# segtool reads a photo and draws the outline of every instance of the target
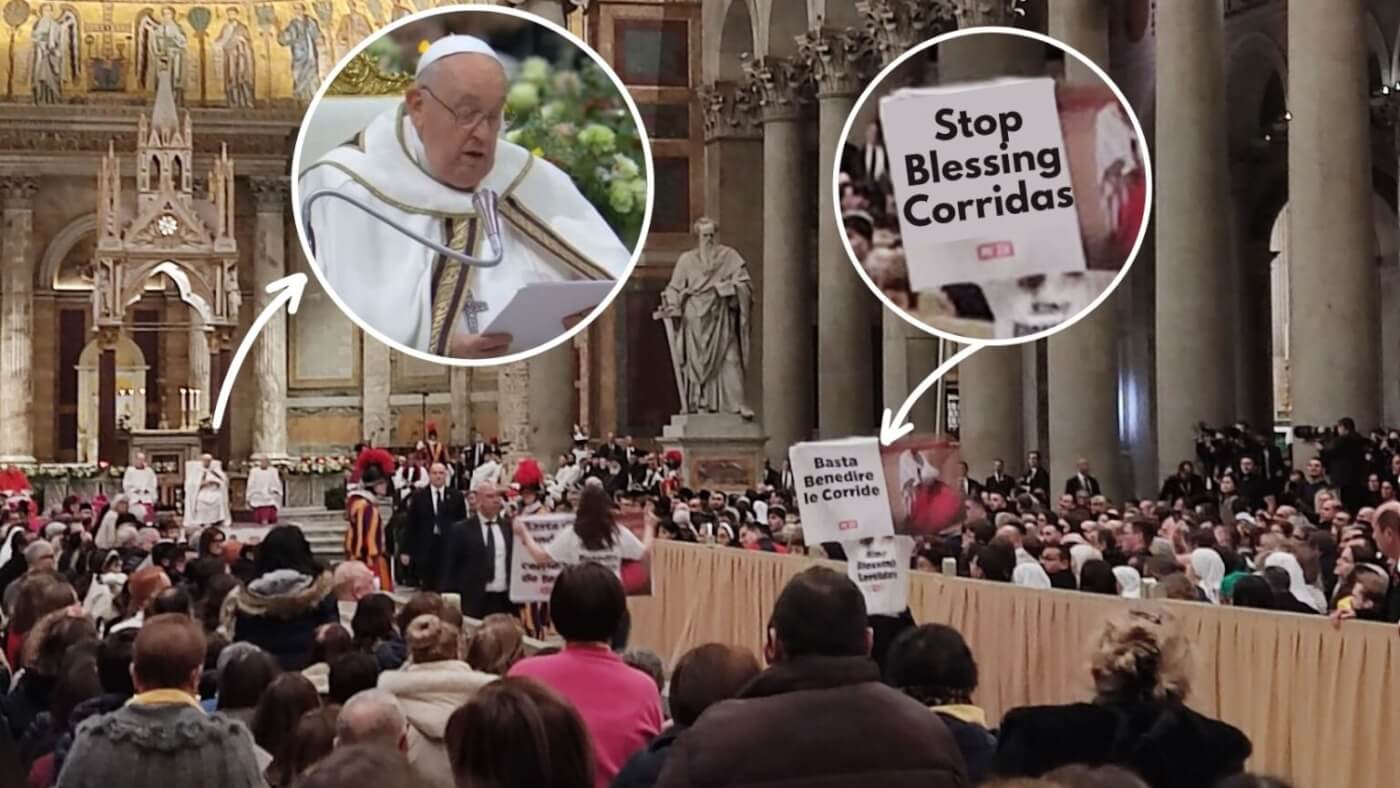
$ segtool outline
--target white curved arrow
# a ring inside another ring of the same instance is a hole
[[[972,343],[964,347],[940,365],[912,391],[896,413],[887,408],[883,412],[879,437],[881,445],[889,445],[914,430],[914,424],[905,422],[913,405],[928,389],[965,359],[984,347],[986,343]]]
[[[272,282],[266,286],[265,292],[275,295],[250,326],[243,341],[234,355],[224,376],[212,418],[212,427],[216,432],[220,428],[238,372],[259,334],[285,302],[288,314],[295,314],[298,308],[308,280],[306,273],[296,273]]]

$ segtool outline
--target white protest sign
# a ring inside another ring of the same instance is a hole
[[[833,541],[848,541],[893,534],[893,517],[887,491],[878,438],[864,437],[832,441],[801,443],[791,446],[790,458],[805,540],[809,544]]]
[[[564,567],[556,562],[540,563],[535,561],[524,547],[519,537],[514,535],[509,591],[510,600],[517,603],[544,602],[549,600],[554,582]],[[519,517],[537,544],[543,549],[563,530],[572,527],[575,518],[573,514],[539,514]]]
[[[847,556],[848,576],[860,589],[865,598],[868,615],[897,615],[908,606],[910,564],[915,540],[908,536],[892,536],[843,544]]]
[[[1082,270],[1086,267],[1074,194],[1052,78],[993,81],[952,87],[902,89],[880,100],[880,114],[911,288],[918,292],[947,285]]]

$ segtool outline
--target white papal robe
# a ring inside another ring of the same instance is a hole
[[[467,267],[448,261],[356,207],[335,198],[321,198],[312,207],[308,223],[315,243],[315,262],[333,291],[355,315],[390,339],[425,352],[446,356],[452,330],[472,332],[465,310],[468,298],[486,305],[473,319],[480,333],[502,311],[516,291],[527,284],[553,281],[618,279],[625,273],[632,254],[564,171],[514,144],[499,138],[493,168],[478,187],[497,192],[506,259],[497,267]],[[331,151],[304,171],[300,179],[300,202],[321,189],[335,190],[373,206],[415,232],[480,257],[491,251],[472,205],[472,192],[454,189],[431,177],[420,163],[424,158],[422,143],[401,105],[376,117],[354,140]]]
[[[278,470],[272,467],[266,468],[254,467],[249,470],[246,486],[246,502],[249,508],[254,508],[267,506],[282,507],[283,488]]]
[[[185,509],[183,524],[187,528],[226,524],[230,519],[230,510],[227,478],[217,460],[207,469],[198,460],[187,463],[185,489]]]
[[[144,521],[148,512],[154,508],[157,501],[159,486],[156,474],[149,465],[139,468],[133,465],[125,470],[122,483],[123,493],[128,497],[131,514]]]

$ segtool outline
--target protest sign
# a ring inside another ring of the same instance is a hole
[[[944,438],[928,435],[910,435],[887,446],[880,446],[881,463],[889,498],[888,504],[895,533],[929,536],[936,535],[960,521],[963,508],[961,491],[962,463],[958,444]]]
[[[893,534],[892,517],[881,460],[880,444],[876,437],[794,444],[789,453],[805,540],[809,544],[833,541],[848,541]]]
[[[880,100],[880,114],[911,288],[914,292],[935,289],[945,285],[1085,270],[1086,263],[1063,132],[1057,108],[1054,79],[1040,78],[998,80],[962,86],[902,89]]]
[[[548,602],[554,582],[563,567],[555,562],[541,563],[534,561],[523,545],[518,535],[514,535],[509,589],[511,601],[517,603]],[[572,527],[575,518],[573,514],[538,514],[518,517],[541,548],[547,549],[547,545],[563,530]]]
[[[889,536],[843,544],[847,558],[848,576],[860,589],[865,598],[868,615],[897,615],[908,606],[909,575],[914,543],[914,538],[907,536]]]
[[[647,596],[652,594],[651,571],[651,556],[649,551],[641,560],[625,560],[621,561],[620,576],[627,596]],[[632,532],[639,540],[643,540],[645,529],[645,512],[640,509],[632,511],[625,511],[617,516],[617,524]]]

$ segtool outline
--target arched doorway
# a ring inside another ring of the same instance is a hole
[[[124,333],[119,337],[116,349],[116,366],[117,414],[118,424],[133,424],[143,426],[148,394],[147,381],[148,368],[144,354],[130,336]],[[78,362],[78,435],[77,456],[78,462],[96,462],[98,458],[99,414],[99,393],[98,370],[102,348],[99,339],[94,338],[83,349]]]

